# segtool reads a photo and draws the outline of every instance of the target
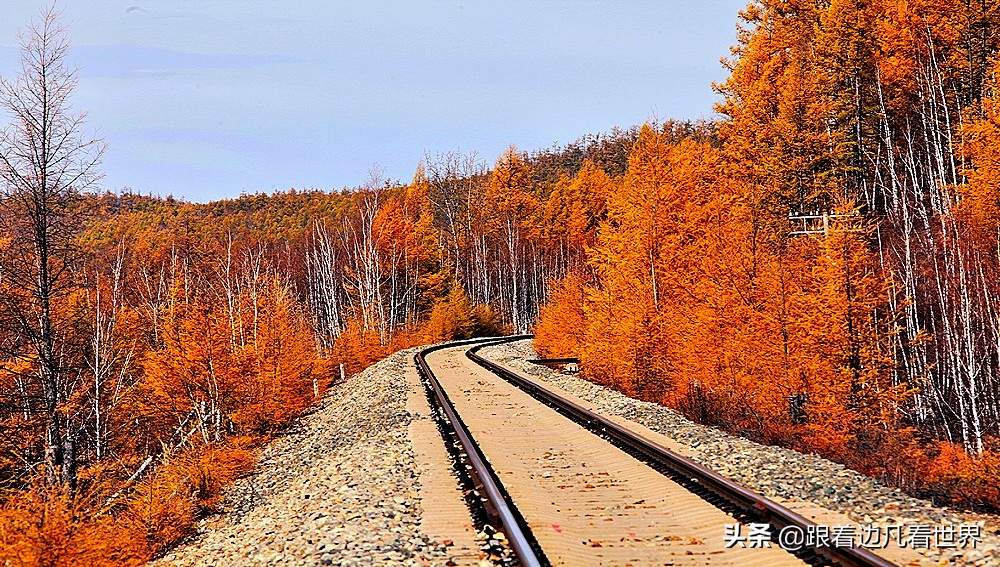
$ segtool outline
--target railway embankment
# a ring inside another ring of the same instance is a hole
[[[778,447],[764,445],[695,423],[669,408],[653,403],[640,401],[572,374],[566,374],[526,361],[539,358],[528,340],[485,347],[479,351],[479,355],[531,376],[541,384],[550,384],[589,403],[594,411],[636,423],[675,441],[670,448],[719,473],[824,525],[838,525],[846,519],[884,534],[901,529],[904,534],[914,527],[921,531],[925,525],[931,535],[926,546],[909,544],[908,548],[923,555],[922,565],[1000,566],[1000,518],[991,515],[973,514],[936,506],[928,501],[914,498],[864,475],[821,457]],[[971,526],[980,539],[974,547],[942,547],[935,544],[935,531],[959,530],[962,526]]]
[[[229,489],[221,513],[204,519],[191,539],[159,560],[155,565],[488,565],[461,490],[435,424],[413,362],[414,348],[395,354],[331,388],[317,408],[262,451],[258,468]],[[575,376],[562,374],[525,361],[536,356],[529,341],[483,348],[479,354],[511,367],[587,402],[596,411],[635,423],[672,439],[676,451],[813,519],[820,524],[837,524],[846,520],[884,530],[893,526],[979,526],[976,548],[952,549],[933,546],[919,551],[923,557],[914,565],[1000,565],[1000,541],[996,519],[935,507],[819,457],[755,443],[692,422],[663,406],[638,401]]]
[[[331,388],[320,405],[285,435],[273,441],[261,453],[258,469],[229,488],[221,513],[202,520],[194,537],[156,562],[155,566],[234,566],[267,565],[298,566],[328,565],[353,566],[384,565],[478,565],[481,559],[475,532],[457,482],[450,470],[443,444],[428,445],[424,440],[438,434],[413,365],[413,349],[398,352]]]

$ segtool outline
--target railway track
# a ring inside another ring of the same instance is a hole
[[[894,564],[864,549],[829,547],[805,548],[794,555],[777,546],[726,546],[723,527],[739,525],[740,533],[750,533],[751,523],[767,523],[776,531],[788,526],[807,532],[813,523],[807,519],[525,378],[475,354],[483,346],[528,338],[519,336],[500,339],[480,339],[435,346],[419,352],[414,359],[428,389],[428,396],[439,412],[439,421],[475,489],[472,505],[480,507],[486,523],[503,531],[508,546],[521,565],[731,565],[736,566],[829,565],[890,567]]]

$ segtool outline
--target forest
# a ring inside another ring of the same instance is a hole
[[[224,486],[253,467],[255,450],[309,409],[335,380],[403,347],[480,335],[532,332],[543,355],[580,357],[585,377],[752,439],[820,454],[938,503],[996,510],[1000,505],[1000,98],[1000,5],[984,0],[763,0],[743,10],[715,122],[658,122],[586,136],[566,146],[525,153],[513,146],[490,163],[459,151],[427,155],[408,182],[388,181],[375,172],[364,186],[336,191],[292,190],[201,204],[100,187],[101,140],[89,138],[85,122],[70,104],[75,83],[68,38],[52,14],[23,38],[23,76],[0,80],[0,104],[9,120],[0,139],[0,560],[29,565],[137,564],[156,556],[192,532],[195,521],[216,509]]]
[[[678,409],[694,419],[760,440],[823,455],[914,493],[951,504],[996,509],[1000,502],[1000,406],[998,402],[1000,214],[1000,60],[997,56],[1000,7],[995,1],[791,1],[751,3],[740,15],[738,42],[726,63],[731,77],[715,87],[725,100],[716,107],[721,117],[708,132],[678,140],[648,125],[642,129],[595,229],[588,232],[585,259],[555,284],[538,320],[536,346],[549,355],[577,355],[590,379]]]

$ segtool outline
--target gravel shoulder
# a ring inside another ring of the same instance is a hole
[[[461,511],[465,504],[451,471],[427,470],[437,464],[416,453],[410,436],[420,430],[424,438],[438,431],[420,423],[431,419],[421,403],[412,357],[417,348],[399,352],[332,387],[314,412],[304,417],[292,430],[263,448],[257,470],[228,489],[221,513],[203,520],[195,537],[152,564],[158,566],[327,565],[475,565],[480,563],[470,519],[463,525],[452,512],[450,524],[425,526],[424,503],[434,510],[432,524],[442,515],[440,508],[455,511],[455,505],[444,500],[455,498]],[[427,481],[437,487],[428,493],[423,489]],[[431,442],[422,437],[422,447]]]
[[[830,520],[845,517],[863,526],[869,525],[880,526],[925,524],[933,527],[972,524],[981,526],[982,542],[974,549],[948,549],[934,548],[917,550],[924,556],[919,565],[951,565],[974,566],[1000,565],[1000,520],[995,516],[974,515],[934,506],[929,502],[911,497],[841,465],[816,456],[777,447],[763,445],[694,423],[666,407],[634,399],[574,375],[563,374],[525,361],[538,356],[528,340],[482,348],[481,355],[548,383],[590,403],[596,411],[634,421],[681,444],[685,455],[725,476],[758,492],[816,518],[819,525],[831,525]]]

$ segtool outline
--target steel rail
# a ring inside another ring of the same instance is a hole
[[[487,515],[505,533],[509,547],[524,567],[541,567],[550,563],[534,542],[530,529],[519,514],[502,485],[445,392],[431,370],[425,358],[428,354],[440,350],[468,344],[494,344],[531,337],[529,335],[505,338],[499,341],[495,338],[466,340],[436,345],[420,351],[415,356],[415,362],[419,371],[427,381],[436,404],[445,417],[451,433],[458,439],[471,467],[468,472],[482,498]]]
[[[781,529],[790,526],[798,527],[804,534],[818,525],[788,508],[728,479],[709,469],[658,444],[519,375],[476,354],[483,347],[530,338],[531,334],[481,343],[466,352],[467,357],[484,368],[501,377],[595,433],[602,435],[640,454],[650,462],[673,472],[688,481],[723,499],[735,508],[751,517]],[[863,548],[821,546],[802,549],[843,567],[898,567],[897,565]]]

